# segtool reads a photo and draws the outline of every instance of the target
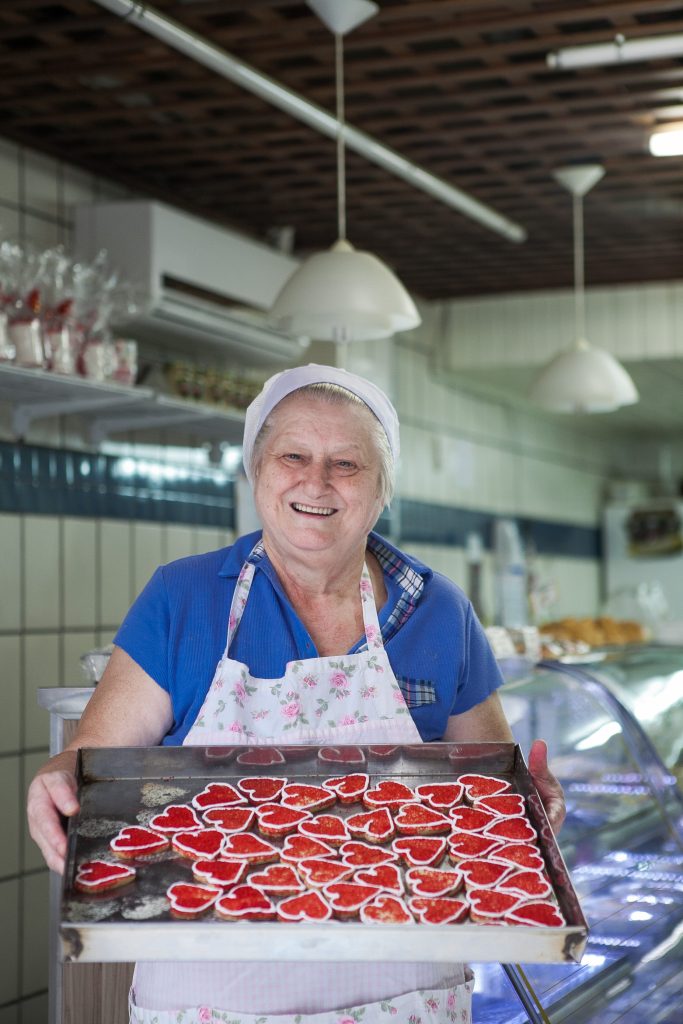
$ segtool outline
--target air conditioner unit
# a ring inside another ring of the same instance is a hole
[[[121,278],[139,288],[146,298],[145,311],[117,324],[118,328],[137,340],[188,355],[197,354],[197,349],[208,346],[247,365],[262,366],[294,365],[299,362],[310,340],[291,336],[269,327],[266,315],[282,285],[298,266],[297,260],[233,231],[222,228],[157,202],[136,200],[76,206],[75,211],[75,247],[77,258],[92,261],[102,249],[107,251],[110,264],[119,271]]]

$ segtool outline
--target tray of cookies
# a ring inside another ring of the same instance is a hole
[[[69,821],[67,862],[63,884],[60,929],[63,959],[72,961],[188,960],[279,961],[311,960],[559,962],[580,960],[589,928],[519,747],[511,743],[430,743],[410,746],[171,747],[82,749],[78,757],[80,812]]]

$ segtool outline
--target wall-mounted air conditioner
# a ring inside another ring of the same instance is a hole
[[[271,328],[265,316],[284,282],[299,265],[295,259],[230,230],[216,226],[157,202],[138,200],[77,206],[75,210],[75,248],[78,259],[92,260],[103,248],[122,278],[140,288],[147,298],[145,312],[117,325],[132,338],[191,356],[201,347],[212,346],[216,355],[221,352],[248,365],[263,366],[297,364],[308,345],[308,339],[295,338]]]

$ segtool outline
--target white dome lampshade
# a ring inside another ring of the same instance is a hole
[[[614,411],[620,407],[635,404],[640,398],[631,377],[619,362],[607,351],[592,346],[584,339],[579,339],[572,347],[558,354],[537,374],[530,391],[530,397],[535,403],[549,411],[564,413],[605,413]]]
[[[268,316],[275,327],[288,333],[308,336],[316,340],[347,342],[380,339],[419,326],[421,318],[413,301],[401,283],[383,262],[369,252],[356,251],[348,241],[339,239],[330,250],[309,256],[284,284]]]

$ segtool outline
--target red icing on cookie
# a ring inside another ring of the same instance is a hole
[[[549,882],[540,871],[522,870],[506,877],[500,885],[501,890],[518,893],[528,899],[543,900],[552,894],[552,888]]]
[[[413,923],[414,920],[403,900],[393,895],[380,894],[371,902],[361,907],[360,912],[360,918],[363,923],[370,924],[377,923],[406,924]]]
[[[318,758],[322,761],[326,763],[360,764],[365,763],[365,756],[363,750],[357,746],[346,746],[342,747],[327,747],[321,748],[318,752]]]
[[[552,927],[563,927],[566,923],[558,908],[553,903],[546,901],[539,901],[530,903],[525,903],[515,908],[505,916],[505,921],[510,924],[515,924]]]
[[[285,837],[281,852],[282,860],[294,862],[309,858],[320,858],[331,857],[335,855],[335,850],[330,846],[318,840],[299,834],[290,834]]]
[[[412,789],[402,783],[392,780],[382,780],[377,786],[372,789],[367,790],[363,798],[364,804],[370,808],[383,807],[396,807],[407,802],[414,802],[418,799]]]
[[[284,763],[285,759],[281,751],[274,747],[264,747],[266,746],[249,749],[244,751],[237,756],[236,762],[242,765],[265,766]]]
[[[259,831],[265,836],[279,836],[294,831],[301,823],[310,818],[310,814],[306,811],[298,810],[278,804],[269,803],[259,805],[256,809]]]
[[[513,870],[512,866],[490,860],[477,859],[461,860],[458,866],[464,877],[466,883],[469,888],[493,888],[504,880]]]
[[[491,812],[497,815],[504,817],[525,815],[526,811],[524,798],[518,794],[506,793],[488,797],[478,798],[474,801],[474,806]]]
[[[446,849],[446,842],[445,838],[404,836],[393,840],[392,850],[397,854],[410,866],[430,866],[436,864],[442,857]]]
[[[455,893],[461,888],[463,879],[460,871],[441,870],[428,867],[411,867],[406,872],[406,883],[414,895],[424,896],[433,898],[444,896],[450,893]]]
[[[374,843],[381,843],[395,834],[394,822],[386,806],[372,811],[355,814],[346,819],[347,828],[352,835],[362,838]]]
[[[511,787],[510,782],[493,776],[488,776],[474,773],[476,774],[467,774],[459,776],[458,780],[465,788],[466,795],[468,800],[473,801],[487,796],[491,796],[508,791]]]
[[[498,840],[528,844],[534,842],[537,837],[537,833],[528,821],[522,817],[500,818],[486,828],[485,835]]]
[[[518,896],[493,889],[473,889],[467,894],[470,906],[470,916],[472,920],[484,922],[500,920],[521,902]]]
[[[78,866],[74,882],[74,888],[81,892],[88,893],[94,893],[112,889],[126,884],[135,878],[136,872],[134,868],[123,865],[96,859],[91,861],[85,861]]]
[[[168,847],[169,841],[167,837],[156,833],[146,828],[135,826],[126,826],[120,830],[117,836],[112,839],[109,845],[112,851],[121,858],[138,858],[153,855]]]
[[[466,917],[468,912],[468,905],[466,901],[447,897],[434,898],[418,896],[413,896],[409,901],[409,907],[422,923],[442,925],[458,923]]]
[[[252,872],[247,880],[249,884],[266,892],[284,895],[292,895],[303,891],[305,887],[301,881],[295,869],[290,864],[273,864],[258,872]]]
[[[275,801],[280,794],[287,781],[287,778],[258,776],[256,777],[246,777],[236,781],[237,788],[255,804]]]
[[[339,852],[344,863],[352,867],[362,868],[396,861],[398,858],[396,854],[359,841],[351,841],[342,845]]]
[[[217,829],[203,829],[195,831],[175,833],[172,837],[173,848],[183,856],[195,859],[202,859],[211,860],[218,856],[225,838],[224,833]]]
[[[324,896],[334,911],[341,916],[351,916],[357,914],[361,907],[376,897],[382,891],[377,887],[354,882],[341,881],[328,884],[323,890]]]
[[[177,882],[168,887],[166,895],[171,904],[172,913],[184,917],[197,917],[209,909],[221,894],[222,890],[216,887],[189,883]]]
[[[399,746],[385,745],[373,745],[368,747],[368,752],[372,754],[374,758],[385,759],[393,757],[399,750]]]
[[[307,858],[297,862],[298,870],[310,886],[322,887],[334,881],[347,880],[352,873],[353,869],[342,862],[320,858]]]
[[[320,839],[332,845],[339,845],[350,838],[346,823],[338,815],[322,814],[302,822],[298,830],[303,835]]]
[[[349,775],[330,778],[323,782],[323,786],[336,794],[342,803],[352,803],[361,800],[369,784],[369,779],[367,774],[359,773],[354,773]]]
[[[332,915],[332,909],[320,894],[316,892],[309,892],[299,896],[294,896],[279,903],[277,909],[277,914],[279,918],[286,921],[307,922],[320,922],[328,920]]]
[[[224,837],[223,854],[224,858],[233,858],[247,861],[251,863],[263,863],[279,860],[279,851],[273,845],[261,838],[250,833],[240,833]]]
[[[213,886],[225,888],[233,885],[240,881],[247,868],[246,862],[219,860],[197,860],[192,865],[193,874],[197,880]]]
[[[400,871],[394,863],[386,863],[359,870],[355,872],[353,880],[365,884],[378,886],[383,890],[400,895],[405,891]]]
[[[545,868],[544,860],[535,846],[521,843],[510,843],[499,846],[491,855],[491,859],[513,864],[525,869],[541,871]]]
[[[290,783],[285,786],[282,792],[281,799],[282,805],[296,809],[312,811],[323,809],[335,803],[337,797],[330,790],[320,786],[294,783]]]
[[[242,804],[246,802],[245,797],[232,786],[225,783],[210,783],[199,793],[191,800],[194,807],[200,810],[206,810],[213,807],[227,806],[237,804]]]
[[[434,835],[446,832],[450,833],[452,825],[450,820],[440,812],[420,804],[410,803],[402,805],[395,813],[394,822],[398,831],[407,834]]]
[[[255,813],[252,808],[238,807],[217,807],[206,811],[203,815],[203,820],[208,826],[219,829],[226,834],[246,831],[251,825]]]
[[[274,918],[276,914],[276,908],[272,901],[260,890],[248,884],[243,884],[236,886],[218,899],[215,905],[216,912],[223,917],[231,919],[261,920]]]
[[[217,746],[215,747],[209,747],[205,748],[204,755],[206,760],[212,762],[229,762],[240,748],[227,746]]]
[[[498,841],[478,833],[455,831],[448,840],[450,858],[454,861],[476,857],[495,856],[495,852],[502,847]]]
[[[457,781],[456,783],[428,783],[416,787],[415,792],[424,803],[437,810],[448,809],[462,802],[464,795],[464,787]]]
[[[149,827],[157,832],[168,833],[202,828],[202,823],[193,809],[188,805],[169,805],[164,811],[154,816],[149,823]]]
[[[498,819],[492,812],[471,807],[465,806],[459,806],[454,808],[450,811],[450,815],[454,828],[461,831],[476,832],[481,832],[489,825]]]

